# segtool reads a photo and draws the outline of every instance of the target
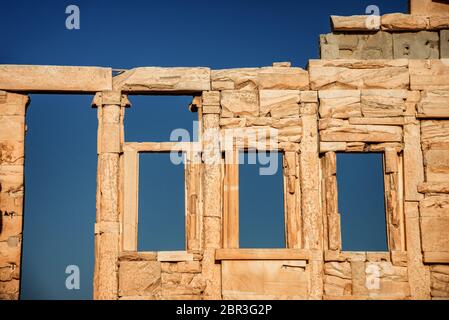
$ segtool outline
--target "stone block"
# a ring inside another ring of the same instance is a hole
[[[448,15],[449,11],[449,5],[445,1],[435,0],[409,0],[410,8],[410,12],[413,14],[438,15]]]
[[[338,296],[351,295],[352,293],[352,281],[349,279],[342,278],[337,276],[328,275],[324,275],[324,291],[326,295],[334,296]]]
[[[404,59],[390,60],[343,60],[309,60],[309,69],[311,85],[311,90],[348,89],[408,89],[409,85],[409,79],[408,60]]]
[[[420,31],[421,32],[409,33],[394,33],[393,37],[394,59],[400,59],[404,58],[411,59],[439,59],[439,36],[438,32]]]
[[[257,75],[261,68],[239,68],[235,69],[211,70],[211,76],[212,90],[255,90],[258,86],[258,79]]]
[[[351,266],[349,262],[327,262],[326,264],[325,262],[325,267],[324,271],[326,275],[329,275],[341,278],[342,279],[347,279],[351,280],[352,276],[351,271]]]
[[[270,116],[278,118],[292,116],[299,116],[299,112],[300,90],[260,90],[260,116]]]
[[[12,215],[11,212],[4,212],[0,210],[0,241],[7,241],[11,237],[20,237],[22,232],[23,220],[22,216]]]
[[[449,59],[434,59],[430,60],[409,60],[410,76],[410,86],[412,90],[449,90],[449,77],[447,76],[449,72]]]
[[[377,17],[369,15],[342,16],[337,16],[333,15],[331,16],[332,28],[335,31],[371,31],[380,29],[380,18],[378,15]]]
[[[0,167],[0,187],[2,193],[8,193],[12,196],[18,193],[23,194],[23,174],[24,170],[23,166],[19,165],[4,165]]]
[[[440,33],[440,58],[444,59],[448,59],[449,57],[449,30],[441,30]]]
[[[423,251],[438,252],[449,252],[449,197],[445,196],[432,196],[421,200],[420,205],[422,247]]]
[[[316,91],[300,91],[300,95],[301,95],[300,99],[301,103],[313,103],[318,102],[318,92]]]
[[[5,241],[0,241],[0,266],[6,266],[13,265],[20,266],[21,250],[21,236],[11,236]]]
[[[431,281],[431,294],[433,298],[438,298],[449,299],[449,265],[433,265],[430,267]]]
[[[320,134],[321,141],[359,142],[402,142],[402,128],[394,126],[360,125],[345,125],[347,126],[329,128],[321,131]]]
[[[432,91],[423,91],[421,98],[417,106],[417,117],[422,118],[449,118],[449,90],[436,90]]]
[[[203,293],[206,286],[203,276],[201,274],[185,273],[181,273],[167,274],[163,273],[161,278],[162,286],[162,295],[165,297],[183,295],[199,295]]]
[[[361,102],[360,90],[324,90],[319,92],[319,98],[320,102],[319,111],[321,117],[324,118],[330,117],[335,118],[346,119],[352,117],[361,117],[361,109],[360,100]]]
[[[429,28],[433,30],[436,29],[449,29],[449,13],[446,15],[433,15],[429,17]]]
[[[46,92],[95,92],[112,90],[112,72],[111,68],[88,67],[70,66],[41,66],[19,65],[0,65],[0,90],[20,91],[31,92],[37,91]]]
[[[309,274],[303,266],[297,266],[297,261],[279,261],[273,260],[257,261],[259,260],[245,261],[222,261],[222,277],[223,295],[233,295],[247,299],[256,296],[264,297],[279,296],[289,297],[290,296],[301,296],[306,299],[309,289]]]
[[[426,175],[426,181],[433,182],[444,182],[449,181],[449,150],[439,149],[434,150],[433,148],[429,150],[424,150],[424,160]]]
[[[449,120],[425,120],[421,122],[421,140],[423,144],[423,149],[427,145],[434,144],[449,143]]]
[[[156,261],[121,261],[119,267],[119,296],[134,295],[141,295],[148,294],[155,295],[161,292],[161,263]]]
[[[10,140],[23,141],[25,138],[25,120],[24,116],[0,116],[0,140]]]
[[[19,280],[14,279],[10,281],[0,281],[0,300],[18,300],[19,296],[19,292],[20,288],[19,284]]]
[[[425,30],[428,25],[428,17],[421,15],[414,15],[398,13],[394,13],[390,14],[386,14],[381,17],[382,30],[396,31],[419,30]]]
[[[113,86],[114,90],[119,91],[139,93],[152,92],[171,92],[194,93],[211,90],[210,75],[210,69],[206,68],[179,68],[142,67],[127,71],[113,78]]]
[[[198,261],[188,261],[184,262],[179,262],[177,265],[177,271],[183,273],[201,273],[202,268],[201,267],[201,263]]]
[[[361,107],[362,113],[364,117],[373,117],[371,118],[380,117],[387,117],[402,116],[406,109],[407,90],[383,90],[367,89],[361,91]]]
[[[221,94],[222,117],[226,118],[237,116],[259,116],[259,96],[257,91],[243,90],[224,90]]]
[[[362,35],[358,34],[328,34],[320,36],[321,55],[321,59],[393,59],[393,42],[392,35],[386,32],[378,32],[374,34],[366,34]]]
[[[204,91],[202,95],[202,102],[203,106],[219,106],[220,104],[220,92],[218,91]]]
[[[309,90],[309,76],[308,72],[300,68],[270,67],[266,67],[259,70],[258,77],[259,89],[272,89],[295,90]]]
[[[0,140],[0,165],[24,165],[24,140]]]

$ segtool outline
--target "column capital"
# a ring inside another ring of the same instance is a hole
[[[131,105],[127,95],[122,93],[121,91],[105,91],[101,92],[97,92],[93,99],[92,103],[92,107],[95,108],[106,105],[117,105],[123,107],[130,107]]]

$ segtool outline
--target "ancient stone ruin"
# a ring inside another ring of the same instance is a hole
[[[387,14],[380,17],[370,16],[332,17],[333,33],[320,36],[321,60],[310,60],[307,71],[283,62],[268,67],[220,70],[204,68],[169,68],[145,67],[129,70],[114,76],[111,68],[0,65],[0,234],[0,299],[19,299],[24,186],[24,158],[25,114],[29,101],[27,93],[71,93],[94,94],[93,105],[98,111],[98,163],[95,244],[94,299],[449,299],[449,5],[448,1],[411,0],[411,14]],[[182,150],[186,155],[185,173],[186,191],[186,250],[181,252],[137,252],[137,245],[139,152],[156,153]],[[388,252],[342,252],[336,164],[336,152],[383,152]],[[236,151],[249,148],[280,151],[283,157],[286,249],[239,249],[238,163]],[[123,126],[132,96],[138,94],[192,95],[191,111],[198,113],[200,132],[199,142],[138,143],[126,140]],[[255,143],[248,135],[273,131],[278,135],[275,144]],[[379,272],[376,286],[367,285],[373,265]],[[236,130],[237,135],[225,141],[226,130]]]

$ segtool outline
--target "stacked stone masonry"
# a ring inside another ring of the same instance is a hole
[[[28,102],[27,93],[54,92],[95,94],[93,104],[98,110],[98,148],[97,213],[95,233],[94,299],[324,299],[449,299],[449,62],[448,33],[449,5],[438,8],[439,15],[412,0],[412,14],[383,15],[376,30],[367,30],[365,17],[332,17],[334,33],[321,36],[321,60],[309,60],[307,71],[283,61],[268,67],[213,70],[206,68],[170,68],[148,67],[131,69],[113,77],[111,68],[0,65],[0,104],[0,299],[18,299],[19,293],[23,209],[25,112]],[[188,155],[185,167],[186,191],[186,251],[172,252],[137,252],[138,156],[140,152],[166,152],[171,150],[183,151]],[[347,252],[342,250],[338,196],[336,152],[379,152],[383,153],[388,252]],[[286,249],[239,249],[238,167],[237,152],[242,149],[273,150],[281,152],[283,161],[285,228]],[[198,143],[149,142],[139,143],[126,140],[123,127],[134,94],[156,94],[189,95],[193,97],[190,110],[198,113],[200,135]],[[276,135],[275,144],[254,139]]]

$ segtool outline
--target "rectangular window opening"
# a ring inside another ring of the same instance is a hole
[[[338,206],[341,217],[341,225],[342,247],[342,251],[374,251],[383,252],[388,251],[384,185],[383,154],[379,153],[337,153],[337,174],[338,196]]]
[[[170,157],[170,153],[141,153],[139,163],[138,220],[138,251],[180,251],[185,250],[185,199],[184,166],[182,163],[178,165],[174,164]]]
[[[242,152],[239,156],[239,248],[285,248],[284,197],[283,191],[282,154],[275,152]]]

